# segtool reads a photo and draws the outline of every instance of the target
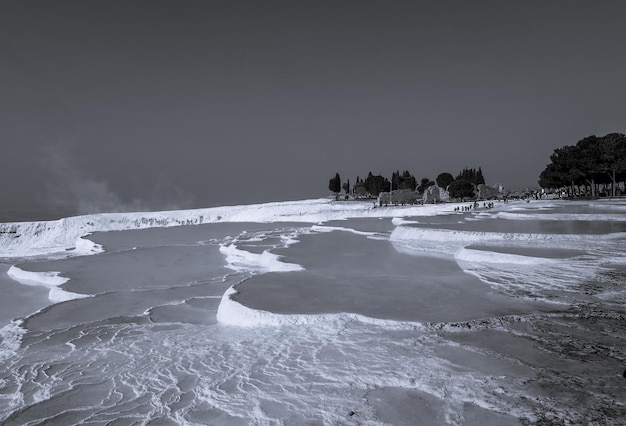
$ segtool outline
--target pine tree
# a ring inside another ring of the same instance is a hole
[[[486,183],[485,182],[480,166],[478,170],[474,169],[465,168],[456,176],[455,180],[463,180],[467,181],[476,185],[482,184]]]
[[[399,189],[400,185],[400,175],[399,171],[396,171],[392,173],[391,187],[396,190]]]
[[[481,167],[479,167],[476,176],[476,181],[474,182],[478,185],[481,184],[485,184],[485,180],[482,173]]]

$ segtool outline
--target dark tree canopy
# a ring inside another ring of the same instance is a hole
[[[451,183],[448,187],[449,195],[454,198],[470,198],[475,196],[474,188],[475,187],[473,183],[463,179],[457,179]]]
[[[380,175],[375,176],[370,172],[368,176],[365,181],[365,188],[368,193],[373,196],[378,196],[382,192],[386,192],[390,191],[391,184],[389,180]]]
[[[360,197],[364,197],[367,195],[367,191],[365,188],[365,182],[357,176],[356,182],[353,186],[352,190],[354,194]]]
[[[482,184],[484,185],[486,183],[484,178],[483,175],[481,167],[479,167],[478,170],[475,184],[478,185]]]
[[[420,194],[422,194],[426,191],[428,187],[435,185],[435,182],[430,180],[430,179],[425,177],[420,180],[420,184],[418,185],[417,190]]]
[[[540,174],[538,184],[544,188],[554,188],[582,186],[589,187],[594,197],[597,184],[612,184],[614,196],[616,183],[626,177],[626,135],[619,133],[612,133],[600,138],[594,135],[581,139],[575,146],[565,146],[555,149],[550,158],[551,162]]]
[[[330,179],[328,187],[330,191],[335,193],[336,194],[340,193],[341,187],[341,179],[339,173],[336,173],[335,177]]]
[[[415,190],[417,185],[415,177],[406,169],[401,175],[399,171],[394,172],[392,175],[392,190],[399,190],[406,189]]]
[[[475,184],[473,185],[485,184],[485,180],[482,173],[482,170],[479,166],[478,170],[474,169],[465,168],[456,176],[455,180],[465,180],[469,182]]]
[[[350,192],[350,180],[348,179],[342,186],[342,187],[344,190],[346,195],[348,195]]]
[[[556,164],[550,164],[547,165],[545,169],[541,172],[538,184],[543,188],[558,188],[564,186],[563,181],[563,177]]]
[[[456,180],[453,175],[447,172],[440,173],[434,181],[429,178],[425,177],[418,182],[414,175],[407,170],[400,171],[396,170],[391,177],[391,181],[380,174],[375,175],[370,171],[364,180],[358,175],[352,187],[349,180],[342,184],[341,179],[338,172],[329,182],[329,189],[337,195],[343,189],[347,195],[352,194],[357,197],[375,197],[379,196],[381,192],[389,192],[391,189],[395,191],[401,190],[416,191],[422,195],[430,186],[437,185],[445,189]],[[460,172],[456,179],[466,181],[474,185],[484,183],[484,179],[481,168],[475,169],[467,168]],[[465,191],[464,197],[468,197],[468,191]]]
[[[454,181],[454,178],[452,174],[446,172],[442,172],[444,173],[439,174],[435,180],[438,186],[445,189],[449,186],[448,185]]]

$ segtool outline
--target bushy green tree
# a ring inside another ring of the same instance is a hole
[[[545,169],[541,172],[540,177],[538,183],[543,188],[558,188],[569,185],[568,181],[564,180],[563,175],[559,170],[556,164],[551,163],[547,165]]]
[[[435,180],[438,186],[445,189],[449,186],[448,185],[454,181],[454,178],[452,174],[446,172],[442,172],[444,173],[439,174]]]
[[[615,190],[617,185],[618,179],[626,179],[626,135],[619,133],[613,133],[605,136],[604,135],[601,153],[601,162],[612,184],[612,195],[615,196]]]
[[[479,166],[478,170],[475,169],[465,168],[456,176],[455,180],[465,180],[476,185],[485,184],[485,181],[483,175],[482,170]]]
[[[435,185],[435,182],[430,180],[430,179],[425,177],[420,180],[420,184],[417,187],[417,191],[421,194],[422,194],[426,191],[428,187]]]
[[[392,190],[399,190],[406,189],[415,190],[417,183],[415,178],[408,170],[404,170],[402,174],[398,171],[392,173]]]
[[[475,186],[470,182],[461,178],[450,183],[448,187],[448,191],[450,196],[454,198],[471,198],[475,196]]]
[[[593,135],[583,138],[575,146],[565,146],[555,149],[550,158],[551,162],[541,173],[539,177],[539,184],[544,188],[553,188],[566,187],[573,193],[576,187],[584,186],[590,189],[591,195],[595,196],[597,184],[611,184],[614,196],[618,180],[626,177],[626,135],[619,133],[612,133],[601,137]]]
[[[405,170],[399,180],[399,189],[404,189],[415,190],[417,183],[416,178],[407,170]]]
[[[340,193],[341,187],[341,179],[339,173],[336,173],[335,177],[334,177],[329,180],[329,184],[328,187],[330,191],[336,194]]]
[[[344,190],[346,195],[348,195],[350,192],[350,183],[349,178],[342,186]]]
[[[368,176],[365,180],[365,188],[370,195],[374,196],[378,196],[382,192],[389,192],[390,190],[391,184],[389,180],[380,175],[374,176],[370,171]]]
[[[484,179],[481,167],[479,167],[477,172],[476,175],[476,181],[474,182],[476,185],[485,184],[485,179]]]
[[[365,182],[358,176],[357,175],[356,182],[352,189],[353,193],[357,196],[362,197],[366,196],[367,192],[366,188],[365,187]]]

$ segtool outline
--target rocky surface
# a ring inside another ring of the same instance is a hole
[[[424,193],[422,199],[423,204],[433,204],[438,203],[445,202],[449,201],[450,197],[448,191],[436,185],[432,185]]]

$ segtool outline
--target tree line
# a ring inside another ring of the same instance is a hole
[[[579,195],[586,193],[595,198],[600,186],[609,187],[614,197],[621,183],[626,183],[626,136],[621,133],[611,133],[601,137],[593,135],[580,140],[576,145],[566,146],[555,149],[550,157],[551,161],[540,174],[538,183],[542,188],[551,189],[562,189],[567,191],[568,195]]]
[[[382,192],[386,192],[405,189],[415,191],[421,195],[431,186],[436,185],[449,191],[451,197],[458,198],[470,198],[475,196],[476,186],[485,183],[481,167],[477,169],[471,168],[465,168],[454,177],[451,173],[446,172],[440,173],[434,181],[425,177],[418,182],[413,174],[406,170],[393,172],[391,181],[382,175],[375,175],[370,171],[364,180],[358,175],[355,182],[351,187],[349,179],[343,183],[338,172],[329,181],[328,189],[338,196],[342,188],[346,195],[351,194],[361,197],[377,197]]]

